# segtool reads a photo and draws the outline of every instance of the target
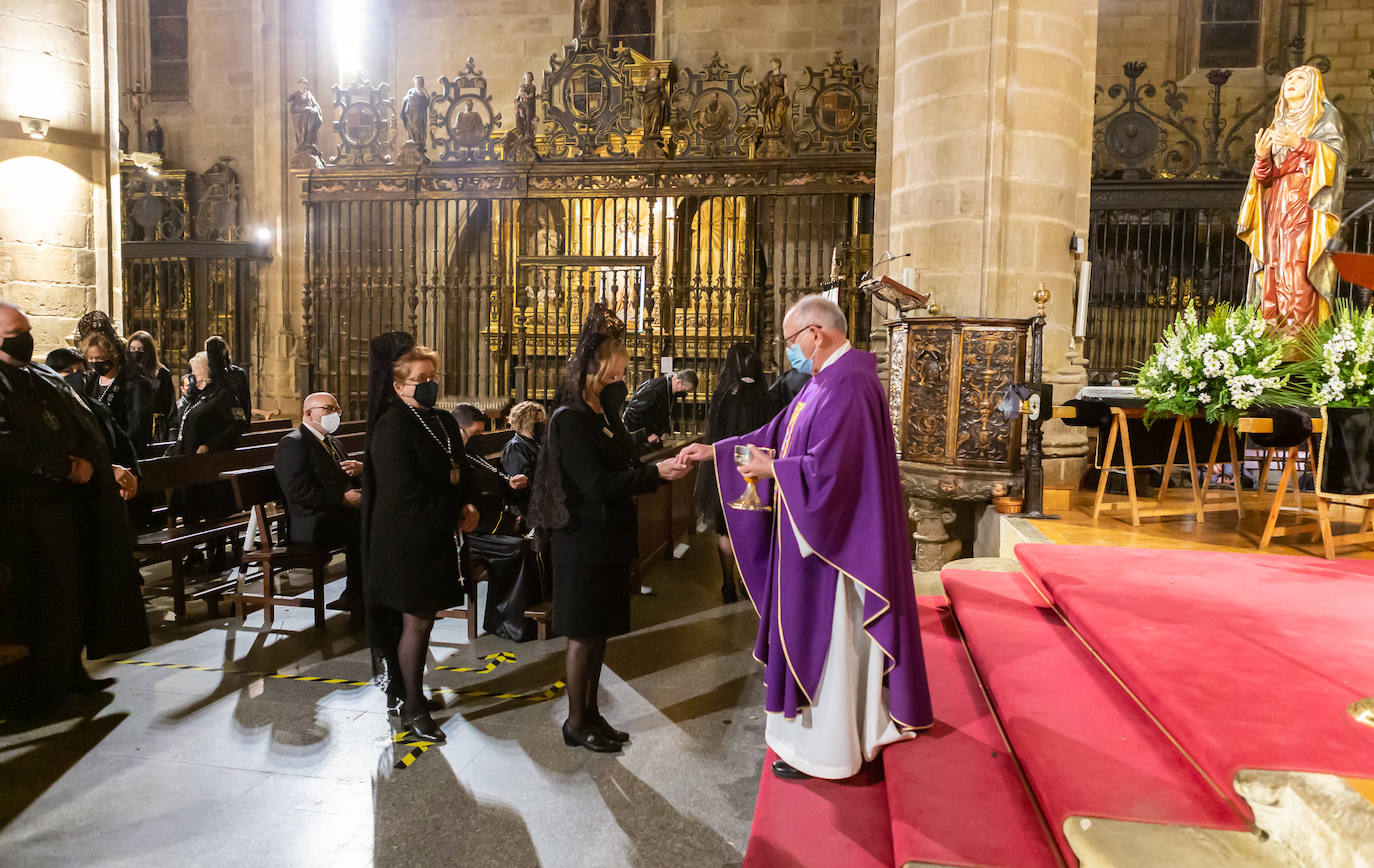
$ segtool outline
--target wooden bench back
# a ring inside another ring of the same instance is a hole
[[[506,429],[496,431],[484,432],[473,437],[466,446],[469,452],[488,458],[498,456],[505,445],[514,435],[514,429]]]
[[[296,426],[289,417],[283,417],[274,419],[251,421],[248,430],[249,432],[288,430]]]
[[[272,429],[251,430],[241,435],[234,448],[238,449],[278,443],[295,426],[280,426]],[[148,444],[141,452],[140,458],[163,457],[175,441],[163,441]],[[341,437],[350,434],[363,432],[365,428],[365,420],[353,420],[341,423],[334,435]]]
[[[272,443],[220,452],[155,458],[140,462],[140,494],[168,491],[182,486],[201,484],[217,481],[227,472],[266,466],[271,467],[277,443],[274,439]],[[351,454],[362,450],[364,435],[361,431],[339,437],[346,452]]]

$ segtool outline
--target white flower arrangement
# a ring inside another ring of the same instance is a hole
[[[1257,306],[1232,307],[1223,303],[1202,322],[1191,305],[1177,316],[1138,372],[1137,390],[1146,397],[1146,421],[1167,415],[1192,415],[1202,409],[1207,420],[1236,424],[1242,412],[1254,406],[1293,403],[1288,387],[1289,377],[1280,367],[1292,338],[1267,324]]]
[[[1310,385],[1310,401],[1319,406],[1364,407],[1374,406],[1374,320],[1374,310],[1359,311],[1348,303],[1338,303],[1330,318],[1304,334],[1302,342],[1309,361],[1300,366]]]

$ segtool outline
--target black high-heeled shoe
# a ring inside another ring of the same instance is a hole
[[[612,727],[606,719],[598,714],[595,720],[595,725],[600,731],[604,735],[611,740],[621,744],[629,743],[630,739],[630,735],[626,732],[618,730]]]
[[[571,747],[579,746],[584,747],[594,752],[606,753],[619,752],[621,748],[620,743],[611,739],[595,727],[584,730],[574,729],[567,720],[561,728],[565,744]]]
[[[446,735],[432,718],[426,709],[412,714],[402,705],[402,720],[404,725],[413,737],[421,740],[441,743],[446,741]]]
[[[722,585],[721,589],[722,599],[724,604],[730,604],[738,602],[738,593],[733,582]]]
[[[395,716],[401,716],[404,703],[403,697],[388,695],[387,700],[388,714]],[[443,710],[446,706],[442,700],[437,698],[431,697],[426,700],[425,709],[427,712],[431,712]]]

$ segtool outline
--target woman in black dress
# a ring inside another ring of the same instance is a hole
[[[128,340],[128,353],[133,367],[141,371],[154,385],[151,404],[153,441],[169,440],[169,421],[177,400],[177,396],[172,375],[165,365],[160,363],[157,346],[149,332],[141,330],[133,333]]]
[[[722,366],[708,412],[707,442],[711,443],[757,430],[772,420],[778,408],[764,381],[762,362],[749,344],[740,341],[731,347]],[[723,577],[721,592],[724,603],[732,603],[738,600],[735,576],[735,563],[712,462],[704,462],[697,477],[696,501],[704,514],[712,518],[717,536],[718,553]]]
[[[168,455],[187,455],[230,450],[234,448],[240,436],[249,427],[232,391],[224,381],[224,371],[212,365],[205,353],[198,353],[191,361],[195,385],[175,442],[168,450]],[[172,496],[172,511],[190,521],[206,520],[227,515],[236,510],[231,488],[224,482],[204,483],[176,488]],[[209,550],[218,558],[223,556],[223,547],[211,545]]]
[[[542,405],[533,401],[524,401],[514,406],[507,417],[514,433],[502,449],[501,457],[502,469],[507,476],[512,477],[524,475],[528,481],[534,479],[539,449],[547,422],[546,413]],[[529,509],[530,489],[526,488],[513,492],[511,496],[515,506],[522,516]]]
[[[569,638],[566,657],[568,716],[562,728],[565,743],[599,752],[616,752],[630,736],[613,728],[600,714],[597,693],[608,638],[630,631],[631,563],[637,552],[637,517],[633,495],[653,491],[663,481],[681,478],[688,470],[668,459],[655,465],[641,464],[618,412],[627,392],[623,380],[628,354],[619,339],[606,332],[601,314],[594,314],[568,367],[560,391],[560,406],[548,423],[547,450],[536,469],[538,491],[531,509],[537,528],[552,529],[553,628]]]
[[[456,532],[470,533],[480,517],[472,502],[461,431],[449,413],[436,411],[438,355],[426,347],[409,345],[409,336],[394,333],[374,340],[373,397],[376,408],[370,418],[363,491],[365,581],[375,656],[383,665],[389,708],[399,710],[402,721],[415,737],[442,742],[446,736],[432,719],[422,684],[430,634],[437,612],[463,602]],[[378,385],[378,363],[390,357],[387,383]]]

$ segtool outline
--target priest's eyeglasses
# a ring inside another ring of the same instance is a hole
[[[814,323],[803,327],[794,332],[789,336],[783,338],[785,346],[791,346],[799,336],[799,335],[811,328],[821,328],[820,324],[814,324]]]

